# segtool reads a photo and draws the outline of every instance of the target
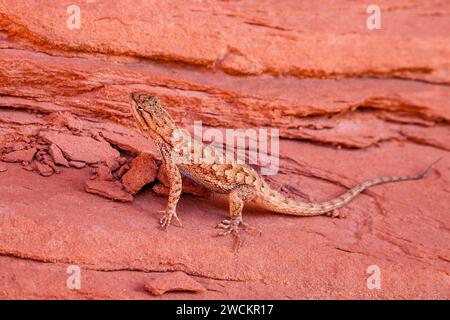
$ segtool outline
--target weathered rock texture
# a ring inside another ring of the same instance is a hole
[[[0,1],[0,279],[0,298],[153,298],[144,288],[162,272],[183,271],[200,284],[193,292],[166,292],[164,298],[428,298],[449,299],[450,282],[450,93],[450,5],[444,1],[377,1],[382,11],[382,29],[370,31],[366,28],[367,4],[329,1],[260,1],[230,2],[128,1],[126,6],[109,2],[81,1],[81,29],[72,31],[66,26],[68,1]],[[249,207],[245,212],[245,221],[264,230],[261,237],[243,234],[244,243],[239,253],[232,252],[232,239],[216,237],[215,224],[227,216],[227,204],[221,197],[197,197],[206,193],[187,179],[188,195],[183,196],[178,208],[184,228],[171,227],[166,233],[159,230],[156,223],[165,204],[166,183],[162,177],[153,180],[161,159],[154,145],[136,130],[128,105],[129,93],[135,91],[157,94],[182,126],[190,126],[194,120],[201,120],[204,126],[222,128],[272,127],[280,130],[280,172],[269,179],[274,186],[300,199],[326,200],[361,180],[382,175],[412,174],[420,171],[437,158],[443,159],[425,180],[378,186],[361,195],[345,208],[348,218],[341,220],[319,217],[305,219],[271,214]],[[74,264],[82,268],[82,289],[68,290],[66,266]],[[376,264],[381,269],[381,289],[367,289],[367,267]],[[144,151],[153,158],[151,177],[132,160]],[[168,276],[169,289],[190,289],[193,284],[173,284]]]

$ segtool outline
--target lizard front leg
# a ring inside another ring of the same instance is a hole
[[[240,242],[239,227],[241,224],[245,230],[252,230],[261,233],[261,231],[248,225],[247,223],[243,222],[242,215],[242,211],[244,206],[244,202],[250,201],[255,197],[256,193],[254,189],[248,186],[244,185],[236,188],[232,190],[229,194],[229,203],[230,219],[221,221],[216,227],[225,230],[219,233],[220,237],[221,236],[232,234],[236,237],[237,241],[237,250],[240,246]]]
[[[181,227],[182,224],[176,213],[176,207],[180,197],[182,190],[182,180],[181,175],[171,155],[167,145],[163,144],[164,145],[160,145],[160,150],[162,155],[165,168],[169,182],[169,193],[167,206],[165,211],[165,215],[160,219],[160,224],[163,229],[169,226],[174,217]]]

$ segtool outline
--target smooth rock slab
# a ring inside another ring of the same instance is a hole
[[[86,165],[86,163],[81,161],[70,161],[69,164],[72,167],[79,169],[84,168]]]
[[[46,141],[52,144],[56,144],[69,159],[75,161],[81,161],[90,164],[102,162],[113,163],[116,159],[120,157],[120,153],[106,142],[96,140],[90,137],[84,136],[77,136],[65,133],[57,132],[45,132],[40,136]]]
[[[29,163],[30,162],[31,162],[37,150],[36,148],[31,148],[27,150],[19,150],[8,153],[1,156],[1,160],[7,162],[21,162],[25,161]]]
[[[133,202],[133,196],[122,190],[122,188],[116,182],[101,180],[87,180],[85,184],[85,190],[90,193],[97,194],[104,197],[114,200],[125,202]]]
[[[67,160],[64,156],[60,148],[55,144],[51,144],[49,148],[49,152],[55,164],[61,165],[65,167],[69,167],[70,166],[68,161]]]
[[[147,138],[142,135],[128,136],[116,133],[110,132],[105,130],[101,132],[101,136],[110,143],[127,152],[133,155],[138,155],[141,153],[145,152],[153,154],[154,157],[158,159],[159,155],[156,147],[155,146],[154,142]]]

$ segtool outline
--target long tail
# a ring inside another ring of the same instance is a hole
[[[372,179],[361,183],[352,188],[338,197],[326,202],[318,203],[312,203],[302,202],[291,199],[276,191],[272,190],[261,197],[263,207],[275,212],[288,215],[303,216],[310,216],[321,215],[339,208],[351,201],[357,195],[368,188],[375,185],[406,180],[418,180],[424,178],[441,159],[441,157],[435,161],[424,171],[418,175],[398,176],[389,176]],[[265,186],[267,188],[271,187]]]

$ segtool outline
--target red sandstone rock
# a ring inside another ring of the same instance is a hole
[[[399,0],[382,3],[382,30],[368,30],[366,26],[367,15],[367,5],[349,5],[345,3],[324,2],[320,5],[295,1],[278,3],[265,2],[256,11],[252,2],[239,4],[225,2],[209,3],[172,1],[159,3],[132,1],[126,8],[99,3],[83,7],[83,28],[92,32],[73,34],[73,30],[61,26],[61,7],[48,0],[31,6],[28,1],[17,1],[13,3],[4,0],[0,7],[3,30],[18,39],[26,40],[43,51],[96,52],[110,55],[143,57],[150,60],[176,62],[210,69],[215,68],[231,74],[246,75],[259,75],[264,74],[301,77],[360,76],[365,75],[399,77],[449,83],[448,65],[449,47],[445,39],[448,22],[446,14],[449,5],[432,1],[414,6],[404,6]],[[80,86],[67,88],[72,92],[103,89],[88,81],[77,73],[71,75],[80,82]],[[34,16],[46,16],[45,28],[38,20]],[[364,58],[356,59],[355,53],[365,52]],[[149,16],[153,17],[152,22],[144,19]],[[228,26],[227,31],[222,30],[224,25]],[[389,30],[389,37],[383,30]],[[433,38],[429,35],[433,29]]]
[[[50,159],[48,155],[45,155],[42,162],[51,168],[54,172],[54,173],[59,174],[61,173],[59,169],[54,162]]]
[[[157,165],[151,154],[143,153],[133,159],[130,165],[130,169],[126,172],[122,178],[122,182],[124,186],[125,190],[131,194],[135,194],[144,186],[149,183],[153,182],[156,176],[158,169]]]
[[[30,164],[26,164],[28,165],[23,165],[22,168],[23,169],[27,171],[33,171],[33,166]]]
[[[173,292],[177,291],[197,293],[204,293],[206,290],[204,286],[199,283],[183,272],[169,272],[156,277],[149,281],[145,285],[145,289],[153,295],[159,296],[164,294],[168,292]]]
[[[112,176],[111,170],[107,165],[102,163],[103,164],[98,165],[94,170],[95,175],[94,178],[98,180],[110,181],[114,181],[113,174]]]
[[[116,182],[101,180],[87,180],[85,184],[85,190],[90,193],[96,194],[113,200],[124,202],[133,202],[133,196],[126,192],[122,190],[121,186]]]
[[[68,161],[67,160],[64,156],[60,148],[55,144],[51,144],[49,148],[49,152],[52,157],[52,158],[55,163],[56,164],[61,165],[65,167],[69,167],[70,166]]]
[[[157,175],[157,179],[164,185],[168,187],[169,187],[170,184],[168,179],[166,171],[163,165],[161,165],[158,169]]]
[[[8,162],[20,162],[24,161],[31,162],[37,150],[36,148],[31,148],[27,150],[21,150],[15,151],[5,154],[2,155],[0,159],[3,161]]]
[[[81,161],[69,161],[69,165],[72,167],[74,167],[78,169],[80,169],[86,166],[86,163]]]
[[[243,245],[237,255],[232,251],[233,239],[214,236],[218,231],[213,227],[228,215],[228,203],[183,196],[178,209],[184,228],[173,226],[166,233],[158,228],[159,210],[164,208],[166,201],[149,193],[138,194],[132,205],[117,203],[81,192],[79,187],[89,177],[89,170],[65,170],[62,175],[49,176],[44,189],[38,176],[11,164],[7,173],[2,174],[2,218],[0,222],[0,252],[11,258],[0,267],[6,291],[0,290],[1,297],[72,297],[65,286],[67,263],[81,264],[83,274],[95,276],[95,285],[86,283],[90,297],[110,297],[137,298],[136,286],[143,286],[148,280],[148,272],[176,270],[198,275],[213,289],[204,293],[204,297],[225,299],[232,298],[344,298],[350,296],[358,298],[447,298],[448,278],[445,273],[450,255],[447,244],[450,240],[447,230],[438,226],[449,224],[446,186],[450,183],[448,157],[444,157],[427,179],[374,187],[370,192],[361,195],[347,206],[350,211],[348,219],[336,220],[325,217],[303,218],[285,216],[258,211],[248,206],[244,209],[244,221],[263,230],[261,238],[242,232]],[[390,142],[367,150],[362,158],[355,150],[336,150],[303,142],[282,140],[280,149],[283,155],[279,174],[273,177],[276,183],[290,185],[290,195],[295,196],[299,190],[310,195],[312,200],[322,201],[340,194],[344,189],[360,180],[387,174],[407,174],[419,171],[443,153],[439,149],[413,143]],[[382,290],[367,290],[367,266],[378,264],[382,272]],[[46,277],[47,271],[41,267],[50,268],[63,277],[60,285],[55,284],[55,277]],[[29,188],[40,192],[28,192],[25,199],[34,206],[23,206],[19,200]],[[120,279],[121,291],[116,291],[109,278]],[[396,152],[399,148],[407,161],[400,162]],[[45,214],[46,224],[39,223],[39,213]],[[67,205],[69,199],[77,199],[77,205]],[[22,270],[28,270],[27,276],[20,282]],[[104,270],[134,270],[108,273]],[[18,270],[8,266],[23,264]],[[190,296],[177,293],[173,298]],[[317,270],[323,270],[321,276],[317,278]]]
[[[128,152],[132,155],[136,156],[140,154],[145,152],[150,153],[155,157],[157,153],[155,146],[153,142],[142,135],[131,136],[127,136],[107,131],[103,131],[101,134],[103,138],[112,144],[123,150]]]
[[[5,165],[0,162],[0,172],[6,172],[7,171],[7,167]]]
[[[75,133],[77,133],[81,132],[83,127],[81,122],[79,118],[68,112],[56,112],[58,113],[53,113],[46,117],[46,121],[48,121],[52,126],[53,127],[61,128],[65,126],[66,127],[70,130]]]
[[[43,139],[49,143],[53,143],[57,145],[68,158],[73,161],[81,161],[89,164],[102,162],[111,163],[115,161],[120,155],[118,151],[105,142],[99,142],[90,137],[73,135],[59,132],[46,132],[41,135]]]
[[[16,142],[12,147],[13,150],[16,151],[27,149],[28,149],[27,146],[29,146],[27,143],[23,142]]]
[[[122,165],[115,173],[120,179],[130,168],[128,164],[126,163]]]
[[[54,171],[53,170],[51,167],[45,164],[38,161],[35,163],[37,171],[41,175],[47,177],[52,175]]]
[[[16,124],[21,125],[26,125],[43,124],[44,122],[42,119],[38,118],[35,114],[21,110],[7,109],[0,109],[0,122]]]
[[[200,297],[223,299],[448,299],[450,250],[448,190],[449,176],[450,69],[448,59],[450,55],[448,3],[435,0],[409,3],[399,0],[379,3],[382,11],[382,30],[366,29],[366,6],[335,2],[275,1],[259,2],[257,11],[253,2],[160,2],[130,1],[128,6],[97,1],[81,6],[82,29],[72,31],[65,27],[66,7],[49,0],[36,2],[0,0],[0,155],[23,150],[29,145],[39,150],[43,162],[47,156],[47,144],[37,135],[56,129],[71,137],[65,148],[99,163],[112,159],[107,165],[119,176],[127,170],[116,149],[128,158],[143,152],[156,152],[150,142],[140,134],[130,113],[129,95],[132,90],[158,94],[177,123],[191,127],[193,120],[201,120],[205,128],[274,128],[280,131],[280,171],[272,179],[276,186],[284,185],[290,196],[318,201],[328,200],[361,180],[383,175],[416,173],[439,157],[443,159],[426,179],[379,186],[365,192],[345,207],[349,218],[335,221],[326,217],[298,218],[260,212],[246,203],[243,220],[263,230],[261,238],[240,233],[244,242],[238,255],[232,251],[233,239],[216,237],[215,225],[229,215],[227,202],[183,195],[177,209],[184,227],[171,226],[167,233],[159,230],[158,221],[167,201],[143,189],[132,203],[118,203],[80,191],[91,171],[70,169],[46,179],[45,188],[39,175],[25,171],[37,167],[36,160],[10,165],[0,178],[0,298],[72,299],[154,299],[142,289],[150,274],[177,270],[198,276],[209,290]],[[68,263],[81,265],[83,280],[80,292],[66,289]],[[367,289],[367,267],[374,264],[381,268],[382,290]],[[96,192],[123,196],[121,187],[110,181],[93,181]],[[168,293],[167,298],[192,298],[192,293]],[[162,183],[156,181],[153,190],[168,191]],[[70,165],[85,166],[86,162],[72,161]]]

